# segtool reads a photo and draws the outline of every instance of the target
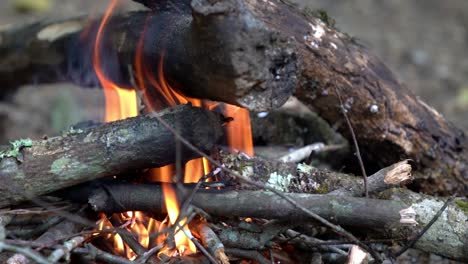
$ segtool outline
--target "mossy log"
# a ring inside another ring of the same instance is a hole
[[[331,193],[335,195],[360,196],[364,195],[364,182],[363,177],[321,169],[301,163],[284,162],[272,160],[266,160],[258,157],[252,158],[247,158],[241,155],[234,155],[225,153],[221,153],[220,157],[224,165],[231,170],[236,171],[256,182],[260,182],[281,191],[291,193],[299,193],[320,194]],[[368,177],[368,191],[371,193],[376,193],[408,183],[413,179],[411,173],[412,169],[407,159],[382,169],[373,174]],[[218,179],[236,182],[236,188],[254,190],[254,187],[226,174]]]
[[[44,194],[90,180],[145,168],[159,167],[176,162],[176,150],[180,149],[180,157],[182,162],[198,157],[196,153],[185,147],[176,148],[177,141],[173,133],[161,124],[153,115],[158,115],[180,133],[183,137],[205,153],[209,153],[221,137],[222,131],[223,117],[210,111],[188,105],[181,105],[159,112],[104,124],[92,128],[69,130],[65,135],[42,140],[33,140],[30,145],[22,147],[16,157],[8,156],[0,160],[0,208]]]
[[[445,202],[434,197],[417,194],[407,190],[398,189],[385,194],[393,200],[370,199],[345,196],[290,193],[286,195],[315,213],[339,225],[360,228],[361,232],[367,230],[369,235],[381,234],[393,238],[407,238],[418,233],[432,218]],[[212,216],[227,217],[251,217],[294,221],[298,223],[311,221],[304,212],[271,192],[262,190],[253,191],[247,190],[229,191],[207,190],[199,190],[193,197],[192,204]],[[159,185],[151,184],[110,184],[103,188],[95,190],[89,201],[94,210],[109,213],[131,211],[141,211],[162,213],[166,211],[162,190]],[[426,234],[421,237],[414,247],[427,252],[435,253],[449,258],[461,261],[467,261],[466,249],[468,245],[468,214],[456,203],[452,203]],[[181,202],[187,198],[192,188],[173,185],[177,190],[177,196]],[[409,226],[405,224],[408,219],[410,223],[418,222],[416,226]]]

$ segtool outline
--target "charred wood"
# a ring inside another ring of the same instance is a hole
[[[32,141],[30,145],[21,149],[15,157],[7,155],[0,160],[0,208],[43,194],[101,177],[114,175],[138,169],[157,167],[174,163],[176,159],[176,151],[180,151],[182,162],[198,157],[196,153],[184,147],[176,148],[177,140],[171,132],[155,119],[152,115],[159,115],[185,138],[206,154],[213,149],[217,140],[221,137],[223,117],[206,110],[185,105],[181,105],[160,112],[105,124],[92,128],[72,130],[68,131],[65,135],[44,140]]]
[[[292,93],[296,85],[297,75],[297,60],[289,39],[271,30],[253,16],[242,2],[232,2],[232,6],[212,9],[202,5],[196,5],[191,10],[189,1],[181,1],[181,6],[165,0],[169,7],[151,12],[135,12],[113,17],[107,23],[98,47],[101,55],[99,66],[109,79],[124,87],[132,87],[130,76],[134,76],[140,87],[146,86],[150,87],[152,82],[148,75],[158,76],[159,62],[164,56],[164,74],[173,86],[191,97],[204,98],[241,105],[250,109],[265,110],[282,105]],[[0,32],[0,83],[9,88],[26,83],[56,82],[63,80],[70,80],[81,85],[94,86],[98,85],[93,66],[96,36],[100,19],[90,20],[86,16],[62,21],[49,22],[45,21],[16,28],[11,28]],[[160,100],[152,87],[145,90],[152,102]],[[144,78],[137,72],[129,73],[129,68],[137,71],[140,67],[146,73]],[[137,57],[138,48],[144,56]],[[229,12],[232,8],[239,12]]]
[[[246,8],[256,20],[262,22],[272,31],[291,39],[298,55],[299,64],[298,75],[300,81],[294,95],[332,125],[343,121],[342,106],[347,111],[365,159],[380,166],[387,166],[403,159],[412,159],[415,163],[415,169],[420,172],[416,182],[425,192],[452,193],[457,191],[466,193],[468,184],[468,140],[463,131],[457,128],[434,109],[429,106],[407,89],[384,63],[366,48],[347,35],[340,32],[327,22],[299,11],[285,1],[277,0],[262,1],[256,0],[236,0],[216,1],[194,0],[191,7],[195,10],[223,10],[223,16],[235,15]],[[347,125],[341,125],[338,130],[350,140],[351,136]],[[232,22],[241,24],[244,20],[240,17]],[[340,106],[340,96],[345,105]]]

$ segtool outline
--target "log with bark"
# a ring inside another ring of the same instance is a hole
[[[16,28],[11,28],[0,32],[0,83],[9,88],[26,83],[55,82],[68,79],[83,86],[98,86],[93,66],[96,45],[100,52],[100,66],[109,79],[124,87],[132,86],[131,76],[135,76],[140,86],[150,86],[152,82],[146,75],[144,80],[138,80],[140,66],[157,77],[160,60],[164,58],[164,73],[174,87],[193,97],[204,98],[241,105],[250,109],[265,110],[278,107],[284,103],[292,93],[297,83],[297,60],[289,39],[281,36],[253,18],[251,14],[245,10],[226,16],[209,16],[217,10],[189,10],[189,1],[182,1],[162,8],[155,12],[134,12],[113,17],[106,23],[100,43],[95,45],[97,33],[101,19],[90,19],[81,17],[60,21],[45,21]],[[160,100],[153,87],[146,92],[153,102]],[[137,57],[137,48],[141,48],[143,56]]]
[[[177,148],[178,141],[170,130],[164,127],[153,115],[157,115],[167,122],[185,138],[206,154],[212,150],[222,134],[223,117],[210,111],[188,105],[180,105],[163,111],[88,128],[68,130],[63,136],[55,137],[44,140],[34,140],[23,146],[17,145],[11,149],[1,152],[0,167],[0,208],[43,194],[101,177],[119,174],[134,170],[164,166],[176,162],[176,151],[180,151],[180,160],[184,162],[200,156],[184,146]]]
[[[286,194],[298,203],[329,220],[343,226],[364,228],[394,239],[408,238],[419,233],[424,226],[430,222],[438,210],[443,206],[444,202],[436,198],[419,194],[402,189],[388,191],[383,197],[393,199],[389,200],[358,198],[344,196],[292,193]],[[293,219],[299,224],[311,219],[302,211],[271,192],[260,190],[242,190],[236,191],[200,190],[194,196],[191,204],[201,209],[209,215],[223,217],[253,217],[271,219],[289,220]],[[153,184],[111,184],[103,188],[96,189],[93,195],[89,198],[89,202],[96,211],[109,213],[131,211],[149,211],[157,213],[165,212],[164,197],[160,186]],[[468,244],[468,231],[467,224],[468,216],[458,204],[453,203],[448,208],[429,230],[416,242],[415,247],[424,251],[439,254],[457,260],[468,261],[465,251]],[[185,186],[181,188],[174,186],[177,190],[177,196],[182,203],[191,191],[190,187]],[[408,227],[408,223],[413,223],[416,216],[417,226]]]
[[[133,66],[141,32],[145,31],[143,54],[145,64],[155,72],[161,55],[165,49],[165,73],[173,85],[190,96],[215,100],[241,105],[252,110],[275,108],[283,103],[296,87],[295,95],[330,124],[343,123],[339,96],[350,119],[365,159],[378,167],[387,166],[401,159],[412,159],[421,179],[429,177],[430,181],[417,181],[424,191],[446,193],[458,191],[466,193],[468,152],[468,141],[464,133],[445,120],[442,116],[407,89],[381,61],[364,47],[318,18],[306,15],[282,1],[236,0],[215,1],[197,0],[182,0],[158,6],[157,0],[136,1],[155,9],[151,12],[130,13],[116,16],[108,22],[102,45],[106,61],[105,70],[117,83],[129,84],[128,64]],[[93,75],[91,60],[97,21],[88,22],[85,17],[58,22],[44,22],[1,32],[0,49],[0,83],[9,87],[26,82],[35,81],[77,80],[82,84]],[[348,127],[341,124],[338,130],[351,140]],[[159,100],[151,90],[148,97]]]

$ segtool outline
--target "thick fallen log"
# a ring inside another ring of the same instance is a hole
[[[296,97],[310,107],[331,124],[342,121],[343,115],[340,109],[340,96],[342,100],[366,159],[382,166],[387,166],[402,159],[412,159],[415,163],[415,168],[434,181],[430,183],[426,182],[422,187],[429,192],[452,192],[459,190],[465,192],[468,180],[468,141],[463,132],[448,122],[436,111],[427,105],[401,84],[391,71],[374,55],[347,35],[341,33],[318,18],[308,17],[281,1],[269,0],[265,2],[257,0],[247,0],[245,6],[253,13],[254,17],[282,35],[292,37],[300,59],[300,84],[295,93]],[[349,139],[351,138],[347,125],[342,125],[338,130]],[[229,6],[231,1],[215,2],[212,7]]]
[[[392,238],[407,238],[419,232],[432,218],[444,203],[435,198],[418,194],[407,190],[398,190],[386,195],[395,200],[385,200],[369,199],[341,196],[287,193],[287,195],[298,203],[325,218],[340,225],[371,229]],[[271,219],[292,220],[297,222],[309,220],[305,213],[271,192],[242,190],[238,191],[214,191],[200,190],[193,197],[192,204],[213,216],[230,217],[251,217]],[[160,186],[151,184],[113,184],[97,190],[90,198],[89,202],[94,210],[107,213],[131,211],[149,211],[157,213],[165,212],[164,198]],[[450,205],[447,209],[426,234],[422,236],[414,246],[421,250],[438,254],[457,260],[468,260],[465,251],[468,241],[467,215],[458,203]],[[191,188],[177,188],[177,196],[182,202],[187,196]],[[418,224],[414,227],[409,227],[404,223],[414,223],[414,216]]]
[[[154,91],[154,81],[148,75],[158,76],[159,63],[164,55],[164,74],[171,84],[191,97],[204,98],[241,105],[250,109],[265,110],[282,105],[294,91],[297,78],[297,60],[287,37],[282,37],[255,19],[244,6],[239,12],[223,15],[221,10],[189,9],[189,2],[180,1],[181,5],[171,4],[154,12],[135,12],[113,17],[107,22],[98,46],[101,58],[99,66],[109,79],[124,87],[132,87],[131,76],[134,76],[138,85],[153,102],[160,100],[158,93]],[[45,21],[16,28],[0,31],[0,82],[3,86],[12,87],[25,83],[56,82],[62,80],[70,80],[81,85],[90,86],[98,86],[93,66],[96,36],[101,19],[89,20],[85,16],[64,21]],[[139,48],[143,56],[138,56]]]
[[[109,176],[139,169],[158,167],[176,162],[177,141],[174,135],[151,115],[144,115],[115,122],[105,124],[92,128],[70,130],[65,135],[44,140],[33,141],[25,147],[5,151],[0,162],[0,208],[40,195],[104,176]],[[189,141],[202,151],[208,154],[222,134],[223,117],[206,110],[185,105],[181,105],[156,113],[151,114],[160,116]],[[180,157],[183,162],[200,156],[181,145]]]

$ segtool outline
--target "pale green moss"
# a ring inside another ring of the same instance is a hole
[[[468,201],[465,201],[461,199],[457,199],[455,202],[458,207],[466,214],[468,215]]]
[[[291,184],[291,181],[294,177],[290,174],[286,175],[288,176],[283,176],[277,173],[278,172],[274,172],[270,174],[268,181],[266,184],[268,186],[284,192],[286,192],[288,191]]]
[[[83,171],[87,170],[94,171],[91,167],[86,166],[88,165],[83,164],[77,160],[68,158],[67,157],[63,157],[54,161],[51,166],[50,172],[55,175],[58,176],[66,178],[71,178],[75,177],[76,172],[79,171]]]
[[[316,190],[316,193],[321,194],[326,194],[330,192],[329,188],[327,187],[329,186],[324,185],[320,185],[316,188],[315,192]]]
[[[301,173],[308,174],[312,172],[313,167],[312,167],[308,165],[303,163],[299,163],[297,166],[297,170]]]
[[[73,128],[75,127],[70,127],[68,130],[67,129],[63,135],[65,136],[69,135],[73,135],[80,134],[84,132],[84,130],[78,128],[78,129]]]
[[[13,146],[10,149],[0,152],[0,161],[1,159],[9,157],[14,158],[20,161],[19,157],[21,154],[21,150],[26,147],[32,147],[33,143],[31,139],[27,138],[28,139],[20,139],[9,143]]]

